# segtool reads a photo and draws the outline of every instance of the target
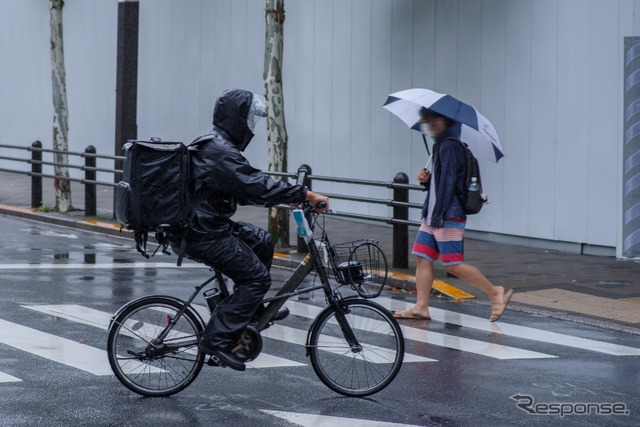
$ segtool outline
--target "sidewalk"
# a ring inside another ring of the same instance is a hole
[[[495,284],[516,289],[508,309],[532,312],[640,334],[640,263],[633,261],[619,261],[614,258],[574,254],[528,247],[468,239],[465,243],[465,260],[477,267]],[[0,194],[0,214],[18,216],[88,230],[93,230],[116,235],[126,235],[127,231],[121,231],[112,219],[113,193],[111,188],[98,187],[98,218],[84,218],[82,210],[65,215],[35,211],[30,208],[31,195],[30,178],[25,175],[0,172],[3,185]],[[390,226],[356,221],[326,216],[326,228],[335,243],[363,238],[377,239],[388,259],[391,276],[391,284],[401,292],[415,291],[414,278],[415,260],[410,256],[408,269],[391,269],[392,251],[392,230]],[[436,265],[436,279],[476,297],[460,300],[465,303],[490,304],[483,293],[453,277],[447,277],[442,265]],[[240,207],[233,220],[251,222],[266,229],[267,223],[267,209],[254,207]],[[279,254],[273,262],[282,265],[295,266],[303,256],[293,251]],[[83,209],[84,189],[80,184],[72,183],[73,204],[76,209]],[[53,208],[54,200],[52,180],[45,180],[43,204]],[[291,220],[292,244],[296,241],[294,224]],[[410,227],[410,246],[416,231],[416,227]]]

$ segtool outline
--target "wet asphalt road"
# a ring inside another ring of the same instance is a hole
[[[592,425],[636,425],[640,424],[640,337],[534,314],[508,311],[498,325],[476,319],[488,317],[487,306],[455,303],[434,299],[434,321],[404,321],[407,352],[434,360],[405,363],[396,380],[384,391],[365,399],[346,398],[336,394],[321,383],[311,368],[302,345],[266,338],[263,352],[289,360],[296,366],[250,369],[243,373],[205,366],[197,380],[187,389],[171,398],[143,398],[128,391],[106,370],[106,332],[102,326],[48,314],[46,307],[87,307],[107,314],[140,295],[165,294],[186,298],[196,283],[208,277],[207,269],[193,265],[174,269],[175,258],[159,255],[151,261],[167,263],[160,267],[150,267],[127,240],[8,217],[0,217],[0,231],[4,248],[0,256],[0,426],[126,426],[187,425],[192,426],[377,425],[371,422],[437,426]],[[393,309],[412,299],[410,295],[385,293],[379,302]],[[306,332],[312,320],[293,314],[281,324]],[[637,355],[613,355],[594,345],[601,343],[615,344]],[[274,284],[286,278],[289,270],[273,268]],[[298,302],[322,307],[324,300],[318,292],[313,299]],[[585,340],[573,346],[570,342],[577,337]],[[48,354],[42,348],[55,349]]]

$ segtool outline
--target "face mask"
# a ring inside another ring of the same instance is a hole
[[[252,104],[251,104],[247,119],[247,125],[252,132],[254,131],[257,123],[262,117],[266,117],[266,101],[264,97],[260,95],[254,93],[252,99]]]
[[[420,126],[420,131],[425,135],[431,138],[434,138],[435,136],[434,132],[431,129],[429,125],[425,123],[421,123]]]

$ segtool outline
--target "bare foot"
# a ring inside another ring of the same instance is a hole
[[[418,319],[431,320],[428,310],[426,311],[420,311],[416,310],[415,306],[412,308],[408,308],[404,310],[400,311],[401,310],[394,312],[394,317],[401,319]]]
[[[513,289],[506,290],[500,285],[500,293],[492,298],[491,309],[491,314],[490,321],[494,322],[500,319],[504,312],[513,294]]]

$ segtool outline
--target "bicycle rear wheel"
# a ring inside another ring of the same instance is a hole
[[[159,335],[175,318],[184,303],[171,297],[153,296],[140,299],[131,303],[116,314],[109,330],[107,346],[109,363],[115,375],[121,383],[134,392],[146,396],[168,396],[181,391],[194,381],[203,366],[205,355],[198,351],[198,340],[203,330],[202,320],[191,310],[185,311],[165,338],[161,342],[157,339]]]
[[[312,327],[308,344],[311,363],[316,373],[323,383],[336,392],[349,396],[368,396],[381,390],[391,383],[401,368],[404,355],[404,339],[399,325],[388,310],[373,301],[361,299],[347,299],[340,304],[345,317],[359,343],[359,347],[352,347],[347,341],[337,319],[338,314],[333,306],[325,309],[319,316]]]

